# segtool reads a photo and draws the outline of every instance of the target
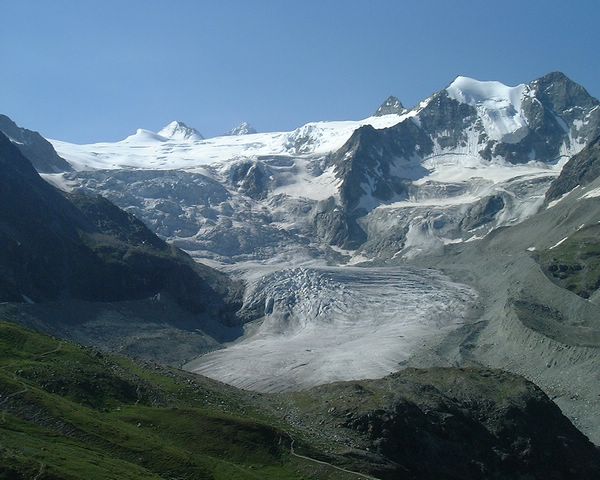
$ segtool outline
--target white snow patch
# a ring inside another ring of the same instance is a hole
[[[600,197],[600,187],[597,187],[583,194],[580,198],[580,199],[584,199],[595,198]]]
[[[466,240],[464,241],[467,242],[471,242],[483,239],[486,236],[484,235],[480,236],[474,235],[473,236]]]
[[[173,140],[182,141],[198,141],[203,139],[203,136],[195,129],[186,125],[185,123],[178,121],[172,121],[162,129],[158,133],[159,136],[169,139]]]
[[[367,124],[379,129],[392,126],[416,114],[414,111],[401,115],[393,114],[356,121],[313,122],[305,125],[291,132],[279,132],[261,133],[238,136],[223,136],[192,141],[188,138],[182,139],[180,129],[194,130],[179,122],[172,122],[158,133],[140,129],[134,134],[119,142],[80,145],[49,139],[59,154],[64,158],[77,170],[134,168],[166,170],[179,169],[191,171],[199,167],[247,158],[251,159],[270,156],[309,156],[324,155],[341,148],[356,129]]]
[[[118,143],[133,144],[141,144],[161,142],[166,142],[167,138],[149,130],[143,129],[137,129],[136,133],[127,137]]]
[[[492,139],[508,143],[515,143],[521,140],[528,132],[527,122],[521,111],[521,99],[527,91],[527,86],[523,84],[511,87],[495,81],[480,81],[459,75],[446,90],[450,97],[458,101],[472,106],[476,108],[482,121],[487,134]]]
[[[560,196],[559,198],[552,201],[548,203],[548,207],[546,208],[552,208],[555,206],[565,198],[576,189],[580,188],[580,185],[577,185],[576,187]]]
[[[61,190],[66,192],[70,192],[78,186],[77,182],[70,181],[66,179],[64,173],[56,173],[50,174],[44,173],[40,173],[40,176],[49,183]]]
[[[565,237],[549,248],[551,250],[557,247],[567,240],[568,239],[568,235],[567,237]]]
[[[307,172],[305,162],[301,159],[296,159],[294,162],[297,171],[290,175],[288,182],[273,189],[273,195],[282,194],[298,198],[306,198],[316,200],[324,200],[330,197],[338,197],[338,180],[335,176],[334,166],[330,167],[318,176],[314,176]]]

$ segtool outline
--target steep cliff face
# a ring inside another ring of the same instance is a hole
[[[571,158],[565,165],[561,171],[560,175],[553,181],[546,193],[546,201],[550,202],[558,199],[578,186],[584,187],[600,177],[600,136],[590,142],[588,146],[579,153]]]
[[[577,151],[600,134],[600,103],[581,87],[559,72],[549,74],[526,85],[507,87],[497,82],[480,82],[460,76],[446,89],[432,96],[413,118],[386,129],[376,130],[367,125],[357,129],[347,143],[332,157],[338,177],[342,181],[341,194],[342,204],[352,210],[361,202],[373,204],[389,202],[394,194],[401,196],[407,189],[400,186],[425,176],[428,170],[416,168],[435,157],[473,157],[489,161],[498,159],[515,164],[537,161],[548,163],[555,162],[561,156]]]
[[[22,128],[5,115],[0,115],[0,132],[7,136],[29,160],[37,171],[41,173],[55,173],[59,172],[72,171],[71,165],[64,159],[57,154],[53,146],[37,132]]]
[[[201,311],[221,305],[224,309],[230,285],[222,274],[195,263],[183,252],[167,244],[150,231],[141,221],[121,210],[102,197],[77,194],[64,194],[41,179],[30,163],[5,136],[0,136],[0,242],[0,266],[2,273],[0,298],[5,301],[44,301],[74,298],[95,301],[113,301],[148,298],[163,292],[191,311]]]

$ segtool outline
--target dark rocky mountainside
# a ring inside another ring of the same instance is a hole
[[[193,312],[211,312],[218,314],[232,309],[229,300],[233,294],[234,288],[224,275],[196,263],[186,254],[162,241],[141,222],[99,196],[67,195],[48,184],[37,174],[31,164],[3,134],[0,138],[0,257],[0,300],[14,302],[38,302],[74,299],[93,301],[116,301],[142,299],[162,294],[172,299],[183,308]]]
[[[380,479],[465,479],[592,478],[600,473],[599,452],[562,414],[559,409],[538,387],[518,376],[495,370],[434,368],[430,369],[407,369],[379,380],[367,380],[326,385],[292,395],[292,402],[318,432],[316,438],[334,433],[339,436],[351,438],[351,448],[356,449],[346,454],[358,465],[363,462],[381,463],[371,471]],[[368,451],[362,458],[357,450]]]
[[[546,193],[546,201],[552,201],[557,199],[569,192],[578,186],[585,186],[600,177],[600,137],[596,137],[582,151],[572,157],[564,166],[558,178],[553,181]]]
[[[0,114],[0,133],[4,133],[19,149],[23,155],[29,159],[37,171],[43,173],[54,173],[68,171],[72,171],[71,165],[65,160],[57,154],[53,146],[37,132],[20,127],[8,117]]]
[[[600,440],[600,384],[595,380],[600,367],[600,248],[598,223],[600,219],[600,178],[580,188],[516,225],[494,230],[479,241],[446,246],[439,254],[417,260],[419,264],[442,269],[454,278],[476,287],[481,296],[483,309],[477,322],[448,337],[435,352],[452,363],[484,365],[517,373],[538,384],[577,426],[597,444]],[[598,148],[591,144],[587,152]]]

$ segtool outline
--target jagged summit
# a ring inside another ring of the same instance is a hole
[[[574,107],[584,108],[586,109],[595,107],[599,104],[598,100],[590,95],[585,88],[574,81],[560,71],[556,71],[547,74],[534,81],[530,84],[531,88],[535,90],[537,95],[541,101],[545,101],[552,105],[552,108],[559,112],[570,116],[576,112],[569,110]]]
[[[377,116],[381,116],[391,114],[404,114],[407,110],[396,96],[389,96],[381,105],[377,110],[374,115]]]
[[[200,140],[205,139],[200,132],[193,128],[188,126],[184,122],[178,121],[172,121],[162,129],[158,133],[158,135],[167,139],[176,140]]]
[[[247,122],[243,122],[238,126],[234,128],[225,134],[225,135],[230,136],[237,136],[242,135],[253,134],[257,133],[257,130]]]

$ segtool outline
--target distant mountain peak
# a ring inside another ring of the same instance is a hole
[[[573,82],[566,74],[560,71],[554,71],[547,74],[546,74],[538,79],[538,80],[543,81],[554,81],[569,82]]]
[[[142,143],[163,142],[169,139],[168,138],[160,134],[144,129],[137,129],[135,133],[127,137],[120,142],[125,143]]]
[[[391,114],[404,114],[407,110],[398,98],[394,96],[389,96],[380,106],[375,113],[375,116],[381,116]]]
[[[159,136],[169,139],[178,140],[200,140],[204,139],[200,132],[193,128],[180,121],[172,121],[162,129],[158,132],[157,132]]]
[[[541,101],[550,104],[551,108],[561,113],[569,113],[573,107],[588,109],[596,107],[599,103],[598,100],[590,95],[585,88],[574,81],[562,72],[556,71],[547,74],[530,83]]]
[[[225,135],[232,136],[237,136],[242,135],[253,134],[257,133],[256,129],[246,122],[242,122],[240,125],[234,128],[225,134]]]

